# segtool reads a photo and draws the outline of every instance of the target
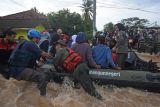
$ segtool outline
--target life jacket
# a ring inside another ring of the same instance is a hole
[[[9,44],[11,43],[6,44],[4,39],[2,38],[0,38],[0,64],[6,65],[7,63],[8,65],[8,60],[14,48],[15,50],[16,47],[16,43]]]
[[[25,43],[27,41],[23,41],[25,42],[20,43],[17,47],[12,53],[9,59],[9,65],[12,67],[25,67],[26,69],[26,67],[30,68],[34,68],[36,63],[36,56],[27,50],[26,50],[22,48],[21,48]]]
[[[12,50],[16,47],[16,43],[15,42],[6,44],[4,38],[0,38],[0,49]]]
[[[64,60],[63,64],[63,68],[67,70],[68,71],[73,71],[78,64],[82,62],[82,57],[77,53],[71,49],[70,48],[66,48],[67,50],[68,52],[69,50],[69,53],[65,60]]]

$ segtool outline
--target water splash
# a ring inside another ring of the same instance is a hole
[[[24,81],[18,81],[14,79],[6,80],[0,75],[0,107],[160,107],[160,93],[153,93],[145,91],[143,91],[131,88],[118,88],[114,86],[101,86],[95,85],[98,92],[103,96],[104,100],[100,101],[88,95],[82,88],[78,89],[73,89],[72,87],[72,83],[69,79],[65,78],[65,80],[63,84],[57,84],[53,82],[49,82],[47,89],[47,96],[45,97],[41,97],[35,83],[28,82]],[[144,54],[142,56],[145,58]]]
[[[45,97],[41,97],[35,83],[28,82],[22,81],[17,81],[13,79],[7,80],[5,80],[1,75],[0,77],[0,90],[1,88],[0,95],[0,103],[1,107],[98,107],[96,106],[103,107],[159,107],[160,103],[160,94],[158,93],[152,93],[134,89],[132,88],[119,88],[115,87],[101,86],[95,85],[100,94],[104,97],[104,101],[100,101],[88,95],[82,88],[78,89],[75,89],[70,86],[72,85],[69,85],[70,81],[66,79],[64,83],[62,84],[57,84],[53,82],[49,83],[47,89],[47,96]]]

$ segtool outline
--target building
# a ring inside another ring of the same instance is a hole
[[[27,38],[27,31],[32,28],[37,28],[37,29],[42,31],[43,30],[46,28],[49,28],[49,25],[47,21],[47,16],[44,15],[40,13],[35,9],[30,9],[32,10],[25,11],[18,13],[5,16],[1,17],[0,18],[0,32],[2,32],[7,29],[10,28],[11,28],[17,32],[17,38],[22,35],[26,37],[24,38]]]

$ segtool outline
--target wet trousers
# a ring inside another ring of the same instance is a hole
[[[37,86],[40,91],[40,95],[45,96],[46,94],[46,89],[48,81],[49,77],[48,79],[47,73],[46,75],[43,71],[43,69],[38,69],[38,71],[30,68],[25,68],[19,75],[12,77],[18,80],[22,80],[36,82],[37,84]]]
[[[120,68],[121,67],[123,69],[125,69],[125,61],[127,57],[127,53],[117,53],[116,56],[116,62]]]
[[[86,92],[92,96],[93,96],[99,99],[102,99],[101,95],[97,92],[93,84],[91,79],[90,78],[88,74],[89,73],[89,69],[87,65],[84,63],[78,65],[73,73],[73,77],[77,80]]]

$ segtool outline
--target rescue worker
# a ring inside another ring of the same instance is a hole
[[[126,34],[124,25],[120,23],[116,24],[115,26],[117,34],[116,39],[117,42],[114,48],[112,49],[115,50],[116,50],[116,62],[120,68],[121,67],[123,69],[125,69],[125,59],[127,58],[128,48],[128,39]]]
[[[9,70],[10,74],[10,76],[18,80],[23,80],[36,82],[40,91],[40,95],[45,96],[46,94],[46,87],[48,82],[49,76],[48,77],[47,73],[42,72],[40,68],[37,72],[36,67],[36,60],[38,60],[40,56],[47,58],[51,58],[53,56],[51,56],[47,53],[41,50],[37,45],[40,39],[40,34],[37,30],[33,29],[32,29],[28,31],[28,38],[32,41],[25,41],[22,43],[20,43],[12,53],[9,60],[10,66]]]
[[[93,84],[92,83],[91,79],[90,79],[88,74],[89,70],[89,67],[84,63],[80,62],[76,64],[73,70],[69,70],[66,72],[73,74],[74,79],[76,79],[81,85],[86,92],[92,96],[96,97],[96,98],[101,100],[102,99],[101,95],[97,92]],[[78,58],[75,58],[77,56],[71,55],[71,54],[68,50],[68,49],[72,51],[73,51],[72,49],[65,47],[67,46],[65,42],[62,40],[58,40],[56,44],[56,57],[54,59],[55,63],[54,61],[54,66],[58,68],[58,70],[60,69],[64,69],[64,62],[66,62],[66,59],[70,57],[74,56],[73,58],[77,59],[78,61]],[[68,64],[66,67],[69,67],[69,65],[75,65],[73,64],[69,64],[70,63],[69,60],[67,64]],[[74,52],[72,52],[77,54],[81,57],[78,53]],[[74,59],[72,60],[73,59],[69,59],[73,62]]]
[[[14,42],[14,38],[16,34],[16,33],[10,29],[6,30],[4,33],[3,31],[3,36],[5,37],[1,38],[0,39],[0,73],[7,79],[9,79],[8,66],[8,60],[12,51],[13,51],[14,48],[15,50],[16,44],[15,40]]]

